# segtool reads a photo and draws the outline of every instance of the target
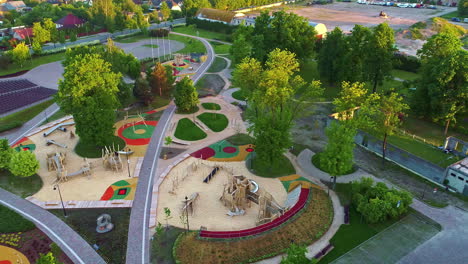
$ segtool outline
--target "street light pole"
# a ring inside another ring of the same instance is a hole
[[[185,209],[186,213],[187,227],[187,233],[189,230],[189,224],[188,209],[188,205],[187,207],[188,203],[188,198],[189,197],[185,196]]]
[[[60,199],[61,201],[63,211],[64,217],[68,217],[67,213],[66,212],[62,197],[59,185],[57,184],[55,184],[53,190],[58,190]]]
[[[131,178],[130,171],[130,167],[129,169],[130,164],[129,157],[129,152],[131,151],[129,147],[127,150],[128,151],[126,155],[127,161],[128,175],[129,178]]]

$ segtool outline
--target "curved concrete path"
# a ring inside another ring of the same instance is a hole
[[[0,188],[0,204],[1,204],[19,213],[32,222],[61,248],[66,255],[75,263],[83,264],[87,264],[91,263],[96,264],[104,264],[106,263],[92,247],[80,236],[66,224],[54,215],[43,209],[11,193]]]
[[[130,218],[127,247],[126,263],[131,264],[135,263],[142,264],[150,263],[150,236],[149,227],[151,212],[153,189],[158,168],[158,162],[162,144],[166,131],[169,126],[171,118],[175,111],[176,107],[172,104],[165,110],[154,131],[140,170],[139,178]],[[178,33],[172,33],[170,34],[182,35],[200,40],[205,45],[207,52],[207,60],[201,65],[196,73],[191,78],[195,84],[211,65],[214,60],[215,53],[211,45],[205,39]]]

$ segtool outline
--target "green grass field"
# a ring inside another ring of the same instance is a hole
[[[220,42],[210,42],[210,43],[213,47],[214,50],[216,54],[229,54],[230,49],[231,45],[219,43]]]
[[[229,40],[228,39],[228,35],[227,34],[215,32],[203,29],[196,28],[192,28],[189,26],[177,26],[173,28],[174,33],[175,32],[194,36],[198,36],[203,38],[214,39],[225,41]]]
[[[246,134],[239,133],[239,134],[234,135],[227,138],[225,139],[232,144],[237,145],[243,145],[250,144],[254,144],[254,138]]]
[[[282,158],[274,163],[267,163],[267,164],[259,162],[254,158],[251,162],[251,166],[250,170],[256,175],[269,178],[273,178],[295,174],[296,172],[294,168],[290,161],[286,156],[282,156]]]
[[[3,117],[0,118],[0,132],[8,130],[22,125],[26,122],[30,120],[46,109],[48,107],[54,103],[53,99],[48,101],[46,101],[36,105],[17,112],[7,116]]]
[[[443,15],[439,17],[445,18],[445,19],[449,20],[454,17],[460,17],[457,10],[452,12],[451,12]]]
[[[445,141],[444,130],[444,126],[428,121],[420,119],[410,115],[404,118],[404,122],[401,128],[410,133],[414,134],[423,138],[427,140],[431,144],[435,146],[442,146]],[[455,132],[453,128],[449,128],[447,136],[453,136],[457,138],[461,139],[468,142],[468,135],[460,133]]]
[[[211,113],[204,113],[196,117],[199,119],[209,128],[213,131],[216,132],[220,132],[224,130],[227,126],[229,122],[228,118],[224,115],[223,114]]]
[[[62,60],[65,59],[65,52],[62,52],[58,53],[35,57],[34,55],[30,60],[29,58],[21,68],[19,65],[14,64],[10,65],[7,69],[1,69],[0,72],[0,76],[5,75],[12,74],[21,71],[25,70],[29,70],[41,65]]]
[[[140,34],[139,35],[135,35],[130,37],[118,39],[116,39],[113,41],[120,43],[134,43],[142,40],[149,39],[150,37],[146,35]]]
[[[146,47],[151,48],[158,48],[159,46],[155,44],[145,44],[142,46]]]
[[[220,110],[221,108],[222,107],[218,104],[214,103],[202,103],[202,107],[208,110]]]
[[[10,192],[23,198],[30,196],[38,192],[42,188],[43,184],[41,177],[36,174],[32,176],[28,177],[17,177],[13,175],[8,171],[0,168],[0,187]]]
[[[177,125],[176,130],[174,134],[175,137],[182,140],[190,141],[194,141],[206,138],[207,134],[203,131],[197,126],[189,119],[187,118],[182,118],[184,119],[180,119]]]
[[[2,221],[1,220],[0,229],[0,233],[5,233],[22,232],[34,229],[36,227],[33,223],[26,219],[22,216],[14,211],[2,205],[0,205],[0,213]]]
[[[213,63],[209,69],[208,68],[208,72],[213,73],[219,72],[223,70],[227,67],[227,61],[225,59],[218,57],[216,57]]]
[[[100,158],[102,155],[102,149],[105,147],[100,147],[93,144],[88,144],[80,140],[76,146],[75,149],[76,154],[82,157],[91,158]],[[119,137],[117,136],[112,137],[112,142],[109,143],[108,146],[115,146],[115,148],[119,150],[123,149],[126,145],[125,141]]]
[[[184,48],[176,52],[183,54],[186,53],[206,53],[206,49],[202,42],[198,40],[188,37],[172,34],[170,34],[168,39],[178,41],[184,44],[185,46]]]
[[[246,99],[246,98],[243,94],[241,90],[237,90],[239,91],[234,91],[236,92],[232,93],[232,97],[235,99],[243,101],[247,100]]]
[[[393,76],[401,79],[410,81],[415,80],[420,77],[420,75],[416,73],[400,70],[395,69],[391,71],[392,76]]]

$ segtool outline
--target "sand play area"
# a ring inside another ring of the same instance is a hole
[[[189,213],[189,221],[190,229],[195,230],[199,230],[201,226],[205,227],[211,231],[216,231],[221,230],[228,231],[237,230],[255,227],[260,206],[253,202],[249,202],[250,206],[246,206],[245,215],[230,216],[226,214],[231,210],[219,199],[223,194],[224,188],[232,178],[232,175],[241,175],[256,182],[259,188],[258,191],[259,195],[266,192],[272,195],[275,201],[282,206],[286,203],[287,193],[283,185],[279,179],[259,177],[249,172],[246,167],[245,161],[229,162],[220,162],[198,159],[193,157],[189,157],[180,163],[169,172],[159,189],[159,194],[157,214],[157,221],[164,225],[166,222],[164,208],[168,207],[171,211],[171,217],[167,222],[168,224],[183,228],[184,226],[181,217],[183,215],[186,195],[189,199],[194,193],[198,193],[198,197],[193,201],[193,213]],[[216,166],[219,170],[207,183],[203,182]]]
[[[30,263],[28,259],[26,258],[24,254],[17,250],[10,247],[8,247],[0,245],[0,264],[14,264],[19,263],[28,264]]]

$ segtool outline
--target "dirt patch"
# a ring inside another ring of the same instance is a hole
[[[223,79],[217,74],[206,74],[197,82],[196,87],[200,96],[215,95],[216,95],[222,90],[225,85],[225,83]]]

